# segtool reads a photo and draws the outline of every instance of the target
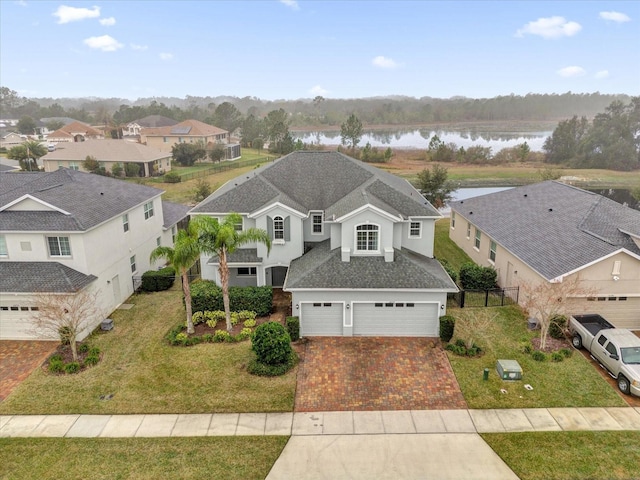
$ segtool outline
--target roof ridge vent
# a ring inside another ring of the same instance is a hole
[[[42,189],[37,190],[38,192],[42,192],[55,188],[63,186],[63,184],[58,184],[54,185],[42,188]]]

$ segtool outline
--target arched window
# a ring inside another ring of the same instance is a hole
[[[284,240],[284,221],[283,217],[279,216],[275,216],[273,220],[273,225],[274,239],[277,240]]]
[[[379,229],[378,225],[366,224],[356,226],[356,251],[379,251]]]

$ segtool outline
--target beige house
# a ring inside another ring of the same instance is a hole
[[[554,181],[547,181],[452,203],[450,237],[460,247],[478,264],[493,267],[498,271],[498,283],[504,287],[541,282],[559,283],[577,277],[587,292],[596,292],[575,299],[571,302],[577,313],[598,313],[618,327],[640,330],[640,212],[594,193]]]
[[[229,132],[196,120],[186,120],[175,125],[155,128],[145,128],[140,131],[141,142],[163,151],[171,151],[172,146],[178,143],[193,143],[202,142],[206,145],[210,143],[213,144],[229,144]]]
[[[82,165],[87,156],[94,157],[107,172],[111,172],[114,165],[119,164],[124,168],[126,164],[133,163],[140,165],[140,176],[148,177],[165,173],[171,170],[171,154],[146,145],[122,140],[106,139],[104,140],[88,140],[83,142],[58,144],[56,149],[41,158],[46,172],[51,172],[63,167],[75,170],[85,171]]]
[[[75,121],[47,135],[47,140],[49,143],[70,142],[83,142],[89,139],[104,139],[104,133],[88,125],[81,122]]]

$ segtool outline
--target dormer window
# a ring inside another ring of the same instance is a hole
[[[279,216],[275,216],[273,220],[273,225],[274,239],[277,240],[284,240],[284,221],[283,217]]]
[[[367,252],[379,251],[379,229],[378,225],[366,224],[356,226],[356,251]]]

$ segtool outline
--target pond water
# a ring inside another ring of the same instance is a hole
[[[533,151],[541,151],[545,140],[552,134],[553,130],[538,130],[526,131],[522,129],[511,131],[507,129],[483,129],[478,127],[462,129],[438,129],[410,127],[410,128],[386,130],[365,130],[358,145],[362,147],[368,143],[373,147],[384,148],[408,148],[427,149],[431,138],[436,134],[444,143],[452,143],[459,147],[467,148],[473,146],[491,147],[493,154],[504,148],[511,148],[526,142]],[[299,139],[306,143],[334,146],[341,144],[341,138],[340,131],[328,131],[302,132],[291,131],[295,140]]]

